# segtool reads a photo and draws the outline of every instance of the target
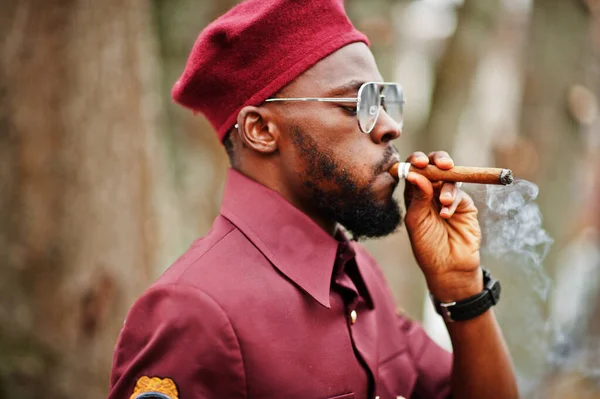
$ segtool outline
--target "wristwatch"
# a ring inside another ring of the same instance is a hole
[[[484,290],[480,293],[463,300],[447,303],[442,303],[431,296],[433,302],[436,310],[443,318],[446,322],[463,321],[471,319],[480,315],[496,304],[500,298],[501,287],[500,282],[494,279],[488,270],[482,268],[483,276]]]

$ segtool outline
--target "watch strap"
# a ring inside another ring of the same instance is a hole
[[[442,303],[433,298],[433,302],[437,312],[448,322],[463,321],[474,318],[482,314],[497,303],[500,298],[501,287],[500,283],[491,276],[490,272],[482,268],[483,276],[484,288],[482,292],[466,299],[448,303]]]

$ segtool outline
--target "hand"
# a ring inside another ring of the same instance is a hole
[[[424,274],[431,293],[441,302],[449,302],[464,299],[482,291],[483,286],[479,252],[481,239],[481,233],[477,218],[478,211],[470,197],[464,192],[456,187],[454,183],[432,182],[417,173],[409,172],[404,195],[405,195],[406,213],[405,222],[415,257]],[[421,152],[415,152],[406,160],[419,169],[431,163],[442,169],[451,169],[455,164],[445,151],[432,152],[427,156]]]

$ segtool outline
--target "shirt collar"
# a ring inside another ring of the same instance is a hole
[[[339,242],[325,231],[306,215],[288,202],[276,192],[252,180],[233,169],[229,169],[220,213],[235,225],[269,260],[276,268],[325,307],[330,308],[329,300],[332,274]]]
[[[334,278],[339,278],[341,274],[346,274],[351,282],[349,288],[361,297],[363,298],[367,306],[372,309],[374,308],[374,304],[362,273],[358,264],[358,259],[356,251],[353,247],[353,245],[358,245],[354,242],[350,242],[342,231],[338,230],[336,237],[339,242],[337,254],[337,261],[334,267]]]

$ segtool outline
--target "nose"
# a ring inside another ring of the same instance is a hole
[[[402,130],[398,122],[397,122],[391,117],[387,113],[383,107],[381,107],[379,115],[376,124],[373,129],[370,133],[371,140],[377,144],[386,143],[397,138],[401,136]]]

